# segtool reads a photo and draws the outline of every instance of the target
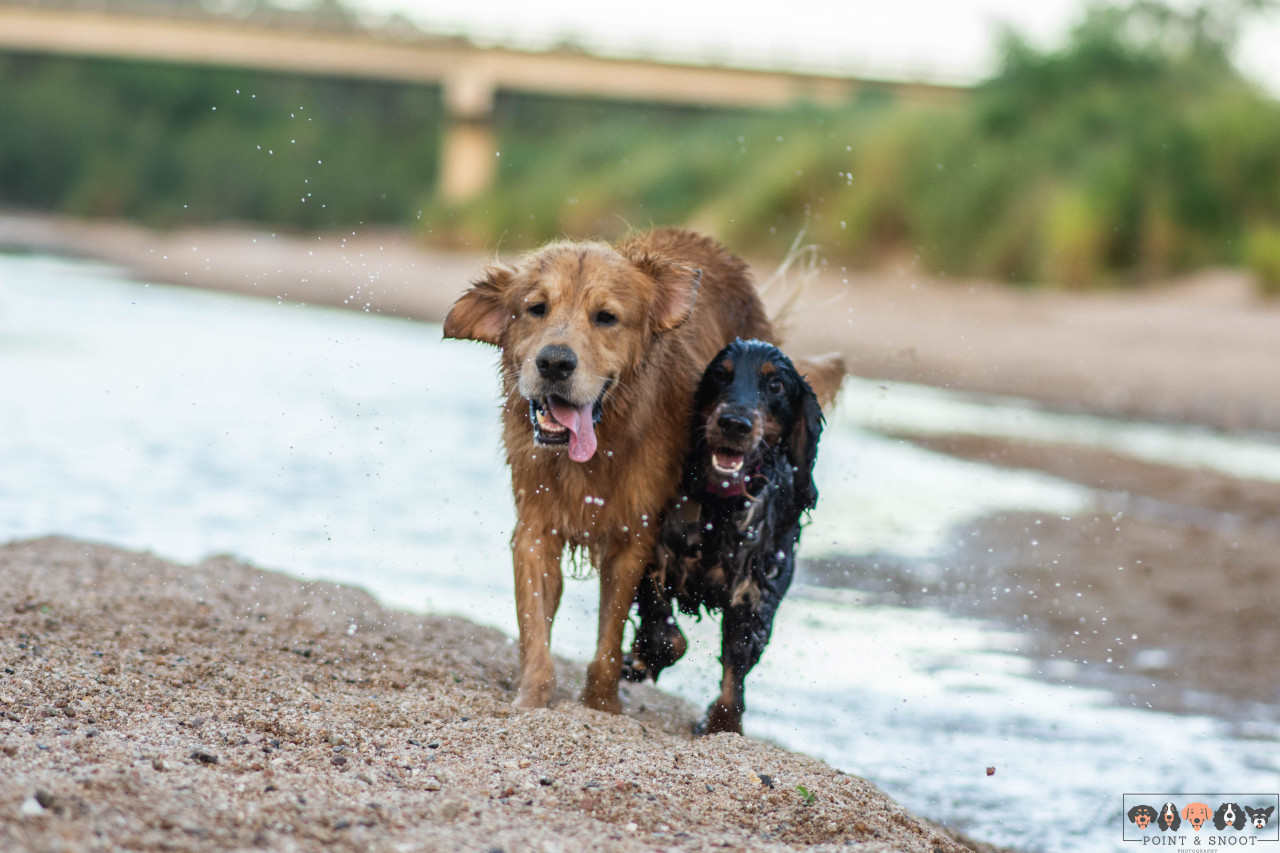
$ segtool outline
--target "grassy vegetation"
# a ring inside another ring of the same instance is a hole
[[[710,116],[654,110],[591,114],[583,105],[550,103],[498,115],[504,165],[492,193],[458,209],[427,203],[432,228],[504,245],[531,245],[562,233],[607,235],[652,223],[686,223],[709,229],[737,247],[781,252],[802,227],[832,261],[869,265],[891,256],[912,255],[938,273],[1082,287],[1128,282],[1213,263],[1261,263],[1280,220],[1280,106],[1242,78],[1227,59],[1236,24],[1251,3],[1220,2],[1181,13],[1155,2],[1094,7],[1059,50],[1041,50],[1008,33],[999,71],[962,102],[946,107],[923,107],[871,96],[840,109],[803,108],[777,115]]]
[[[802,228],[832,262],[862,266],[910,255],[934,272],[1081,288],[1123,283],[1215,263],[1247,263],[1272,290],[1280,288],[1280,105],[1242,78],[1227,59],[1240,21],[1275,0],[1216,0],[1179,12],[1152,0],[1135,0],[1126,5],[1093,7],[1062,47],[1044,51],[1008,33],[1000,66],[990,79],[950,106],[910,104],[872,90],[840,108],[801,107],[771,114],[618,104],[502,94],[494,117],[500,151],[497,182],[484,196],[461,206],[446,205],[434,194],[441,124],[439,91],[426,87],[344,82],[140,64],[0,56],[0,203],[94,215],[120,215],[162,224],[234,219],[317,228],[363,222],[419,223],[429,238],[516,249],[562,235],[612,237],[632,227],[680,223],[711,231],[742,252],[782,254]]]

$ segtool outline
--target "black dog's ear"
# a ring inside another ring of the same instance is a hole
[[[513,269],[500,266],[493,266],[482,270],[473,281],[471,288],[456,300],[446,316],[443,329],[444,337],[477,341],[497,346],[510,316],[503,299],[503,291],[513,278]]]
[[[818,495],[813,478],[813,469],[816,461],[817,445],[823,428],[824,420],[818,399],[809,383],[802,377],[798,377],[801,389],[799,410],[788,441],[787,454],[790,462],[795,470],[795,482],[798,502],[803,509],[810,510],[816,506]]]

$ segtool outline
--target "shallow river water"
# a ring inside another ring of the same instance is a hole
[[[35,256],[0,255],[0,541],[57,533],[98,540],[187,561],[226,551],[266,568],[360,585],[393,607],[458,614],[515,634],[507,538],[514,518],[500,450],[495,352],[478,344],[442,341],[439,325],[131,282],[104,267]],[[747,730],[870,779],[913,810],[992,842],[1047,852],[1121,848],[1121,794],[1138,791],[1276,791],[1280,786],[1280,748],[1270,727],[1242,730],[1212,716],[1176,716],[1130,706],[1109,692],[1082,687],[1023,653],[1025,634],[927,609],[885,606],[856,590],[798,585],[784,603],[769,651],[748,682]],[[1051,437],[1062,433],[1137,457],[1221,467],[1245,464],[1280,480],[1280,453],[1273,446],[1156,427],[1043,414],[1011,404],[989,405],[930,390],[852,380],[822,442],[818,474],[823,499],[803,537],[802,556],[827,558],[873,554],[925,558],[967,524],[999,510],[1084,513],[1095,499],[1088,489],[1046,476],[960,461],[876,433],[884,425],[923,431],[967,417],[985,431],[1026,430]],[[555,634],[555,652],[584,661],[593,647],[595,583],[570,580]],[[703,706],[717,684],[713,620],[701,622],[690,658],[663,678],[663,686]]]

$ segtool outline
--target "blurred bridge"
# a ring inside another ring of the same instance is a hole
[[[959,88],[928,83],[877,81],[838,76],[608,58],[571,50],[536,52],[477,46],[464,39],[435,37],[419,33],[408,39],[364,29],[289,28],[216,16],[177,17],[59,7],[0,4],[0,50],[225,66],[284,72],[441,85],[449,122],[445,131],[440,174],[441,192],[457,201],[483,191],[493,177],[496,159],[490,119],[496,90],[505,90],[660,103],[745,108],[780,107],[803,101],[830,104],[846,103],[860,91],[870,89],[908,100],[944,100],[958,97]]]

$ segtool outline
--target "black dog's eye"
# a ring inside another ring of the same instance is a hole
[[[722,364],[716,364],[711,368],[710,375],[713,380],[718,383],[726,383],[731,377],[731,371]]]
[[[539,317],[545,316],[547,309],[546,302],[538,302],[528,306],[527,311],[530,316]]]
[[[594,318],[595,323],[600,326],[607,327],[615,325],[618,321],[617,316],[609,311],[602,310],[597,312]]]
[[[782,380],[775,376],[770,379],[767,385],[767,388],[770,393],[774,395],[779,395],[783,394],[785,390],[785,386]]]

